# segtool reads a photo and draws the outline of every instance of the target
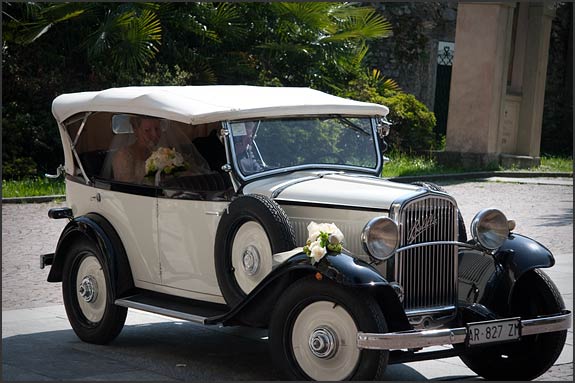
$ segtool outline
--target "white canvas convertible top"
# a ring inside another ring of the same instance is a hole
[[[59,95],[52,103],[52,112],[58,122],[62,122],[71,116],[81,112],[98,111],[139,114],[160,117],[185,123],[198,124],[226,120],[288,116],[327,114],[374,116],[385,116],[389,111],[387,107],[378,104],[361,102],[338,97],[308,88],[284,87],[264,87],[237,85],[214,85],[212,86],[160,86],[113,88],[101,91],[75,93]]]

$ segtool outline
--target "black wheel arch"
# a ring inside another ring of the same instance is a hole
[[[106,267],[110,275],[110,280],[115,297],[118,297],[135,287],[129,261],[125,249],[117,232],[108,220],[99,214],[95,213],[88,213],[88,214],[74,218],[65,227],[58,241],[55,253],[54,261],[47,279],[50,282],[61,282],[65,262],[68,251],[75,241],[81,238],[86,238],[94,243],[103,255],[107,263]]]
[[[412,329],[397,295],[390,284],[377,270],[367,263],[344,253],[338,254],[327,254],[319,263],[312,265],[307,255],[303,252],[293,256],[275,269],[239,304],[222,317],[211,318],[211,323],[221,323],[225,325],[247,325],[266,329],[270,321],[272,311],[280,296],[291,284],[305,277],[313,276],[320,281],[322,280],[331,281],[350,289],[360,290],[360,293],[372,295],[380,307],[386,319],[390,331],[399,331]]]
[[[530,238],[512,232],[508,238],[496,253],[492,256],[481,252],[477,250],[461,249],[460,254],[459,285],[460,297],[466,297],[468,300],[460,300],[460,305],[467,306],[475,303],[479,303],[491,311],[501,316],[509,315],[515,288],[525,275],[536,269],[549,268],[553,266],[555,262],[553,255],[547,248]],[[486,265],[480,272],[476,272],[474,281],[466,281],[464,276],[465,271],[460,267],[467,258],[469,262],[478,265],[482,263]],[[476,288],[477,294],[467,294]]]

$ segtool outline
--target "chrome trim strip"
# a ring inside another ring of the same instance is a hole
[[[437,241],[435,242],[431,242],[419,243],[402,247],[395,250],[395,253],[397,253],[415,248],[428,246],[439,245],[456,245],[460,247],[464,247],[476,250],[480,250],[483,251],[482,248],[478,247],[477,244],[472,244],[455,241]]]
[[[325,174],[318,174],[311,176],[307,176],[287,181],[274,187],[271,191],[271,197],[272,199],[276,199],[282,192],[291,186],[292,186],[299,183],[308,181],[322,178]]]
[[[130,301],[129,297],[124,299],[117,299],[114,303],[119,306],[130,308],[137,309],[162,315],[201,324],[205,324],[205,321],[207,318],[195,315],[172,310],[137,302]]]
[[[278,198],[274,200],[280,205],[284,204],[286,205],[303,206],[315,207],[324,208],[330,208],[346,210],[350,210],[369,211],[381,213],[387,213],[390,211],[388,209],[384,208],[362,206],[338,204],[330,204],[321,202],[305,200],[296,200],[288,199]]]
[[[392,350],[414,348],[463,343],[466,341],[467,333],[466,327],[457,327],[459,328],[386,333],[382,334],[374,333],[365,333],[359,332],[357,335],[357,347],[361,349],[388,350]],[[521,320],[522,336],[566,330],[571,328],[572,320],[570,311],[566,310],[561,314],[533,319]],[[507,318],[500,318],[503,320]]]

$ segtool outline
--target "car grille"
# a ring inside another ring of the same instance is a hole
[[[397,253],[395,259],[395,280],[404,288],[404,308],[407,312],[425,309],[431,309],[455,305],[457,297],[457,245],[431,245],[407,250]],[[400,224],[400,247],[419,243],[439,241],[457,241],[457,209],[453,201],[447,197],[429,196],[410,201],[402,206],[396,219]]]

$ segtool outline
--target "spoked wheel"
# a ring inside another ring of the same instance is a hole
[[[248,294],[271,272],[273,264],[273,254],[290,250],[296,247],[295,236],[292,226],[286,214],[278,204],[268,197],[253,194],[242,196],[236,199],[229,205],[218,226],[215,244],[215,266],[218,283],[227,304],[232,307],[236,305]]]
[[[553,364],[559,356],[565,343],[567,330],[557,332],[540,334],[523,337],[520,342],[480,348],[476,351],[461,355],[463,362],[476,373],[489,380],[532,380],[546,372]],[[562,297],[554,284],[548,276],[539,269],[530,271],[520,278],[513,294],[512,307],[512,315],[517,315],[525,319],[547,314],[553,314],[561,312],[565,307]]]
[[[102,256],[94,244],[86,240],[81,240],[73,244],[66,258],[62,283],[64,303],[69,321],[73,329],[79,338],[90,343],[105,344],[117,337],[124,325],[127,313],[127,309],[113,304],[109,276],[103,264]]]
[[[357,346],[357,335],[358,331],[371,332],[386,332],[387,328],[383,315],[374,300],[368,295],[359,295],[355,291],[343,288],[330,282],[319,282],[308,278],[296,281],[280,299],[273,313],[270,328],[270,342],[274,359],[288,377],[297,380],[365,380],[380,379],[385,371],[389,353],[384,351],[360,350]]]

